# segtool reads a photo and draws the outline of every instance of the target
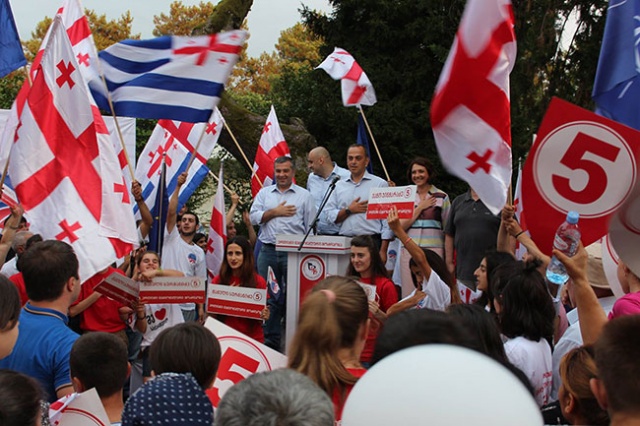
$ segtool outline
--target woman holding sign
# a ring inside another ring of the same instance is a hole
[[[393,305],[398,302],[398,295],[395,284],[387,277],[387,272],[381,259],[379,252],[373,239],[369,236],[357,236],[351,239],[351,251],[350,264],[345,275],[356,277],[362,283],[375,286],[375,300],[369,303],[370,312],[376,321],[370,328],[366,344],[361,356],[361,361],[367,365],[371,360],[375,343],[381,323],[386,319],[386,312]]]
[[[138,304],[135,314],[134,328],[141,332],[143,336],[141,347],[141,353],[143,365],[143,377],[145,382],[151,378],[152,367],[149,362],[148,357],[149,348],[157,336],[165,329],[184,322],[181,309],[179,304]],[[136,270],[132,277],[138,281],[151,281],[157,277],[174,277],[185,276],[182,272],[176,270],[160,269],[160,259],[157,253],[150,251],[146,251],[139,256],[136,263]]]
[[[227,241],[225,249],[225,255],[220,270],[220,274],[212,279],[212,284],[219,284],[251,288],[267,289],[266,280],[256,273],[252,246],[246,238],[237,236]],[[262,325],[264,320],[269,319],[269,308],[265,307],[261,315],[261,320],[223,315],[215,315],[216,319],[259,342],[264,344],[264,337]]]

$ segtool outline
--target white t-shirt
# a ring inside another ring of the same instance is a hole
[[[15,274],[19,272],[17,269],[17,255],[2,265],[2,267],[0,271],[1,274],[7,277],[10,277]]]
[[[443,311],[448,307],[451,302],[451,296],[450,289],[438,275],[435,271],[432,270],[429,279],[422,282],[422,291],[426,293],[427,296],[416,305],[416,308],[426,308],[434,310]],[[415,290],[402,300],[403,301],[413,296],[416,290]]]
[[[172,269],[180,271],[189,277],[193,276],[207,279],[204,251],[199,246],[185,242],[180,235],[178,230],[174,229],[171,233],[165,235],[162,256],[162,267],[166,269]],[[196,307],[194,303],[184,303],[179,306],[185,310],[192,310]]]
[[[184,320],[180,306],[177,304],[147,304],[145,307],[145,312],[147,324],[146,332],[143,335],[143,339],[141,345],[142,348],[149,347],[160,333],[165,329],[184,322]]]
[[[536,342],[520,336],[515,338],[507,340],[504,344],[504,346],[507,357],[512,364],[520,369],[526,375],[534,389],[535,399],[539,406],[543,406],[550,402],[550,395],[552,387],[552,356],[551,349],[548,343],[544,338]]]

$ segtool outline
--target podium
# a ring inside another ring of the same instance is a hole
[[[307,293],[320,281],[331,275],[345,275],[350,259],[350,237],[336,236],[309,236],[300,251],[297,250],[305,235],[293,235],[277,234],[276,239],[276,250],[288,253],[287,261],[288,261],[286,288],[286,347],[287,349],[295,332],[297,325],[299,307]]]

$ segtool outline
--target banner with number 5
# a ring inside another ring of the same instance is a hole
[[[226,391],[235,384],[255,373],[274,370],[287,367],[287,357],[210,317],[205,323],[205,327],[212,331],[220,342],[222,355],[215,381],[212,388],[206,391],[215,408]]]
[[[640,158],[640,132],[559,99],[553,98],[538,131],[537,136],[527,158],[523,173],[522,202],[531,236],[543,252],[550,254],[556,229],[565,220],[567,212],[573,210],[579,212],[583,244],[587,246],[607,234],[609,219],[630,195],[637,178],[637,164]]]

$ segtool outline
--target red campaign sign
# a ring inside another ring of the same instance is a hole
[[[101,282],[95,287],[95,291],[104,295],[123,304],[134,308],[138,301],[139,286],[138,283],[131,279],[118,273],[113,273]]]
[[[287,357],[210,317],[206,321],[205,325],[219,340],[221,347],[222,355],[213,387],[205,391],[212,401],[215,408],[226,391],[234,385],[255,373],[287,367]]]
[[[155,278],[150,282],[140,282],[140,288],[139,299],[140,303],[151,304],[178,303],[205,303],[205,282],[202,278],[196,277],[162,277]]]
[[[595,242],[607,233],[609,219],[629,196],[637,178],[637,162],[640,157],[640,132],[554,97],[538,130],[537,136],[526,160],[523,172],[522,199],[523,209],[531,236],[541,250],[547,254],[551,253],[555,231],[565,219],[568,211],[575,210],[581,215],[579,224],[582,234],[582,240],[585,246]]]
[[[386,220],[389,212],[394,205],[397,209],[399,219],[408,219],[412,217],[414,209],[414,205],[416,197],[416,185],[399,187],[387,187],[371,188],[369,196],[366,217],[369,220]]]
[[[261,314],[266,305],[267,298],[266,289],[262,289],[234,286],[215,284],[208,285],[207,306],[207,313],[226,315],[254,319],[261,319]]]

